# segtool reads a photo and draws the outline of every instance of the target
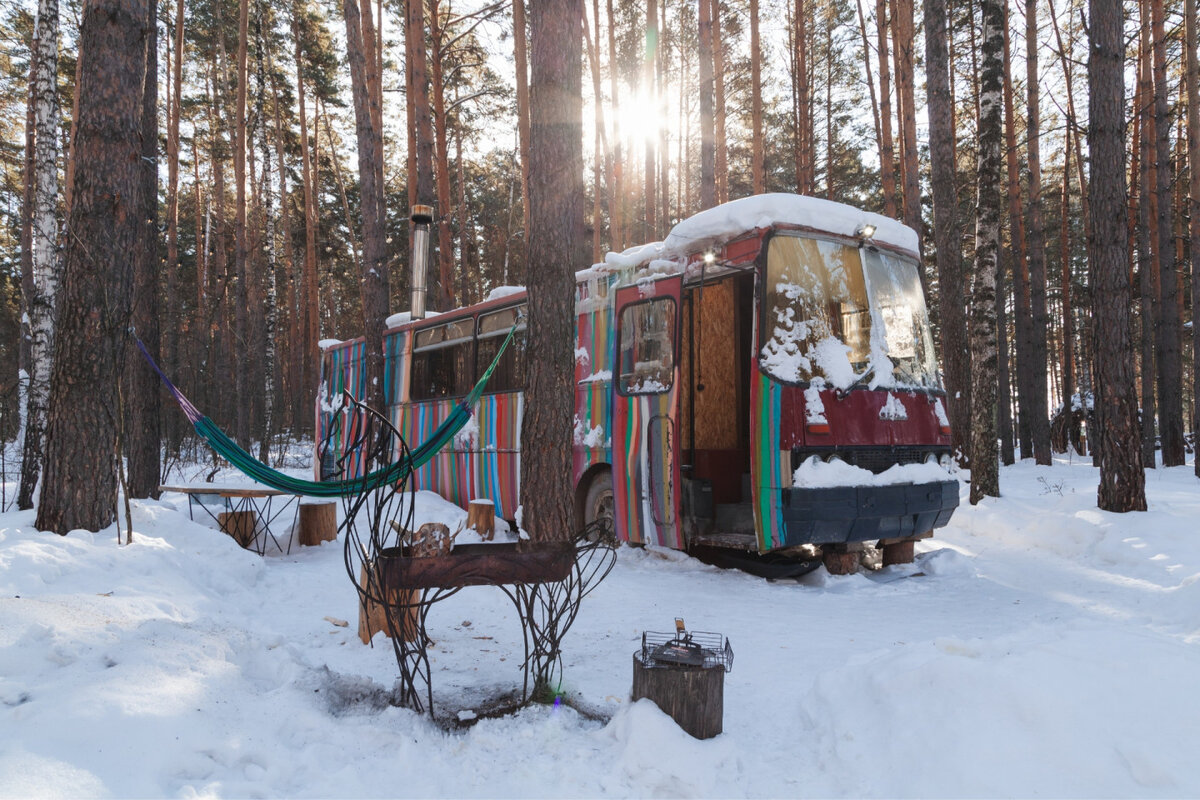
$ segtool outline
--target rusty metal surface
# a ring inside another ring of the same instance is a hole
[[[533,545],[517,543],[459,545],[449,554],[420,558],[405,557],[400,548],[386,548],[381,551],[377,561],[382,584],[389,589],[448,589],[467,586],[518,584],[528,584],[562,580],[568,577],[574,564],[576,547],[570,543],[545,543]]]

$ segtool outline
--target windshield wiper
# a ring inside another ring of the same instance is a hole
[[[855,379],[850,386],[845,389],[835,388],[835,395],[839,401],[844,399],[850,392],[859,387],[867,385],[867,378],[874,373],[875,369],[873,365],[869,365],[860,376]]]

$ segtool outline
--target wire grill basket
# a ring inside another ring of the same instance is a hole
[[[684,628],[682,619],[676,619],[676,629],[674,633],[653,632],[647,631],[642,633],[642,645],[640,653],[636,654],[643,665],[650,668],[665,666],[701,668],[705,669],[721,667],[727,672],[731,671],[734,657],[730,642],[721,633],[694,631],[688,631]]]

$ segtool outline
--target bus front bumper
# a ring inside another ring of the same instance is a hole
[[[832,544],[918,536],[947,524],[959,501],[959,482],[952,480],[931,483],[822,488],[788,488],[782,490],[783,547],[811,544]]]

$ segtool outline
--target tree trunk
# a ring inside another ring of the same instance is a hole
[[[1074,309],[1072,298],[1072,278],[1070,224],[1070,184],[1072,132],[1069,126],[1065,129],[1063,180],[1060,213],[1060,248],[1062,327],[1062,372],[1063,378],[1062,395],[1068,421],[1068,442],[1078,452],[1080,448],[1080,430],[1078,419],[1074,413],[1074,398],[1078,390],[1076,374]]]
[[[896,85],[902,149],[901,172],[903,180],[903,221],[921,236],[922,230],[919,164],[916,133],[916,117],[914,83],[914,19],[913,0],[895,0],[895,13],[893,32],[897,65]],[[922,283],[926,283],[922,269]]]
[[[184,30],[184,0],[177,0],[174,33],[174,58],[170,65],[171,80],[167,113],[167,159],[168,163],[166,295],[168,299],[164,361],[168,374],[178,375],[180,367],[180,331],[184,321],[180,312],[179,287],[179,191],[180,129],[182,106],[182,63],[185,51]],[[177,454],[182,434],[180,415],[168,412],[164,418],[168,451]]]
[[[359,169],[363,256],[360,285],[368,394],[368,405],[381,411],[385,409],[383,336],[388,309],[389,290],[386,258],[385,197],[382,181],[382,131],[375,125],[379,116],[377,94],[373,91],[375,60],[365,44],[374,40],[373,26],[368,27],[370,15],[361,15],[356,0],[343,0],[343,6],[355,117]]]
[[[657,197],[655,147],[658,132],[656,128],[644,139],[644,191],[643,204],[645,225],[643,231],[643,240],[648,242],[658,240],[656,215]],[[656,0],[646,0],[646,47],[644,52],[642,70],[642,89],[647,106],[656,106],[656,94],[654,66],[655,59],[660,42],[657,26],[657,15]]]
[[[939,285],[938,293],[943,365],[951,427],[951,445],[956,458],[966,467],[969,444],[970,352],[967,346],[967,324],[964,299],[960,240],[962,235],[958,215],[957,191],[955,186],[954,113],[950,91],[950,66],[947,49],[947,0],[926,0],[924,7],[927,85],[934,222],[933,226]]]
[[[235,438],[242,449],[250,449],[250,372],[247,361],[249,340],[249,272],[248,268],[249,248],[247,233],[246,161],[247,139],[247,110],[248,12],[249,0],[239,0],[235,141],[234,150],[235,210],[235,245],[236,299],[235,330],[237,358],[231,366],[234,372],[236,421]]]
[[[716,202],[723,203],[729,200],[728,177],[727,104],[725,78],[725,49],[720,16],[720,0],[710,0],[711,40],[711,48],[713,68],[714,132],[714,158]]]
[[[880,151],[880,169],[884,208],[882,213],[889,217],[896,217],[895,161],[891,117],[891,84],[887,37],[888,33],[887,0],[876,0],[876,17],[877,29],[880,105],[881,146]]]
[[[31,334],[27,310],[34,293],[33,217],[35,212],[36,164],[36,59],[30,59],[29,78],[26,94],[25,144],[23,156],[20,247],[21,281],[21,311],[19,361],[19,368],[25,371],[27,376],[32,373],[31,354]],[[36,42],[30,46],[36,50]]]
[[[265,110],[265,102],[267,89],[265,44],[263,38],[263,23],[267,13],[265,3],[259,0],[256,10],[256,118],[262,164],[261,188],[259,192],[262,209],[264,244],[262,249],[266,256],[266,267],[264,275],[262,349],[263,367],[262,371],[263,429],[259,454],[259,461],[268,461],[270,441],[279,425],[277,395],[280,379],[277,355],[277,341],[278,319],[276,226],[275,222],[271,154]],[[281,207],[285,204],[286,198],[281,197]]]
[[[412,95],[408,100],[415,106],[416,134],[416,167],[417,203],[433,206],[436,198],[434,167],[434,136],[431,116],[423,1],[419,0],[406,0],[409,50],[408,64],[412,77]],[[445,310],[439,307],[445,290],[441,283],[441,272],[439,268],[438,275],[427,275],[427,297],[429,301],[429,310]]]
[[[749,7],[750,25],[751,93],[751,166],[753,193],[760,194],[765,192],[765,180],[763,126],[763,113],[760,40],[759,33],[759,7],[758,0],[750,0]]]
[[[716,204],[715,170],[715,153],[713,109],[713,51],[711,9],[711,0],[699,0],[699,46],[698,50],[699,66],[700,158],[700,211],[709,208]]]
[[[300,318],[302,322],[300,339],[301,393],[306,398],[315,393],[319,372],[318,352],[319,328],[319,290],[317,256],[317,219],[315,179],[307,119],[304,51],[300,23],[303,8],[297,0],[293,17],[293,32],[295,39],[295,55],[297,74],[297,97],[300,128],[301,174],[303,185],[305,228],[304,262],[300,291]],[[309,404],[300,404],[298,411],[302,413]]]
[[[1156,423],[1157,419],[1156,386],[1156,343],[1155,339],[1158,299],[1157,286],[1153,276],[1153,249],[1158,243],[1152,241],[1154,165],[1151,150],[1153,146],[1155,123],[1152,112],[1151,98],[1153,93],[1149,15],[1146,2],[1142,2],[1139,36],[1138,79],[1135,110],[1136,116],[1134,136],[1140,168],[1135,179],[1138,223],[1136,234],[1140,313],[1141,364],[1140,377],[1141,399],[1141,443],[1143,464],[1156,465]]]
[[[131,259],[133,264],[132,313],[131,322],[138,335],[157,361],[160,344],[159,308],[158,213],[158,170],[157,13],[156,3],[147,2],[146,73],[149,78],[144,81],[142,105],[141,157],[139,161],[142,205],[137,218],[137,234]],[[126,360],[124,408],[127,421],[124,440],[128,465],[126,490],[129,496],[136,498],[157,498],[160,479],[160,423],[161,409],[159,379],[141,358]]]
[[[613,138],[614,158],[614,192],[617,199],[616,204],[610,207],[610,223],[612,230],[612,249],[620,253],[626,246],[628,233],[625,222],[625,187],[622,131],[620,113],[614,113]],[[607,29],[611,102],[612,108],[620,109],[618,69],[613,68],[617,61],[615,22],[613,0],[607,0]]]
[[[60,314],[48,417],[45,473],[36,528],[64,534],[78,527],[97,532],[115,520],[116,476],[113,459],[118,415],[116,376],[121,375],[131,299],[132,269],[127,255],[133,250],[142,209],[141,132],[143,84],[146,74],[147,3],[143,0],[94,0],[84,6],[80,36],[80,82],[77,88],[79,125],[74,151],[81,165],[76,171],[60,298]]]
[[[875,87],[874,71],[870,59],[870,46],[867,31],[865,16],[862,5],[862,0],[856,0],[856,7],[862,44],[864,72],[870,99],[876,147],[882,149],[882,134],[879,105]]]
[[[1098,507],[1108,511],[1145,510],[1144,475],[1137,425],[1137,406],[1133,383],[1133,352],[1129,312],[1131,301],[1124,225],[1103,224],[1092,227],[1090,255],[1096,390],[1096,426],[1101,440],[1098,450],[1100,473]],[[1123,17],[1121,0],[1090,0],[1089,97],[1088,145],[1091,156],[1091,208],[1097,220],[1120,220],[1125,213],[1126,193],[1124,132],[1125,120]]]
[[[535,541],[568,540],[572,533],[573,503],[572,460],[574,296],[573,270],[586,258],[582,172],[581,30],[582,0],[545,0],[531,6],[531,238],[528,257],[529,318],[528,347],[538,358],[530,360],[521,436],[522,453],[520,490],[523,513],[521,523]]]
[[[1156,150],[1156,174],[1158,269],[1161,287],[1160,302],[1160,323],[1158,332],[1159,414],[1163,466],[1179,466],[1184,464],[1182,358],[1181,352],[1182,324],[1178,298],[1179,293],[1172,241],[1170,129],[1166,72],[1166,52],[1167,40],[1164,30],[1164,0],[1150,0],[1153,50],[1155,140]]]
[[[441,293],[438,303],[440,308],[449,309],[455,307],[454,279],[454,255],[451,226],[452,212],[449,166],[447,119],[443,75],[443,40],[444,34],[441,24],[440,0],[431,0],[429,5],[431,38],[433,49],[430,65],[433,118],[437,120],[435,157],[436,189],[438,205],[438,250],[439,282]]]
[[[1195,410],[1200,404],[1200,325],[1196,324],[1200,300],[1200,57],[1198,53],[1198,14],[1196,0],[1185,0],[1185,61],[1189,182],[1190,195],[1189,238],[1191,293],[1193,320],[1192,330],[1193,350],[1193,389],[1194,416],[1192,422],[1193,433],[1200,429],[1200,422],[1196,419],[1200,412]],[[1195,459],[1195,473],[1200,478],[1200,456]]]
[[[975,505],[985,496],[1000,496],[996,446],[996,397],[997,337],[995,312],[997,265],[1000,243],[1002,144],[1002,100],[1004,19],[1003,8],[998,0],[981,0],[982,35],[981,39],[978,183],[978,204],[976,226],[976,266],[973,284],[970,333],[972,382],[972,425],[970,502]]]
[[[1007,293],[1006,280],[1010,258],[1006,252],[998,251],[995,301],[996,305],[997,349],[997,422],[1001,465],[1009,466],[1014,463],[1013,395],[1011,384],[1011,350],[1009,346],[1007,310]]]
[[[1032,403],[1032,372],[1036,367],[1031,357],[1032,339],[1030,309],[1030,284],[1026,254],[1026,243],[1021,200],[1013,101],[1009,16],[1006,4],[1004,34],[1004,95],[1006,178],[1008,194],[1008,216],[1010,224],[1010,248],[1014,293],[1017,364],[1017,386],[1019,401],[1018,434],[1021,459],[1032,458],[1032,444],[1030,418]],[[1006,387],[1000,386],[1002,397]]]
[[[814,184],[813,171],[813,140],[807,43],[809,24],[806,0],[795,0],[794,42],[796,79],[795,84],[796,106],[795,122],[796,130],[796,149],[794,154],[797,193],[807,195],[812,193]],[[872,106],[876,105],[873,80],[868,73],[872,95]],[[864,28],[864,59],[866,41]],[[859,2],[861,18],[861,0]]]
[[[513,10],[514,55],[516,78],[516,92],[521,172],[521,192],[523,207],[523,232],[525,243],[530,237],[529,155],[530,127],[529,93],[526,36],[526,20],[524,0],[513,0]],[[597,39],[599,35],[599,22],[597,18]],[[610,204],[610,217],[615,213]]]
[[[35,119],[35,149],[34,156],[35,194],[33,220],[33,294],[27,298],[25,312],[29,318],[31,370],[27,401],[27,412],[20,485],[18,493],[18,509],[33,508],[34,491],[39,479],[44,451],[55,331],[55,312],[60,270],[57,253],[58,149],[59,108],[56,83],[58,55],[59,8],[57,0],[39,0],[35,39],[34,69]]]
[[[1047,332],[1045,238],[1042,215],[1040,149],[1040,83],[1038,75],[1037,0],[1026,0],[1026,77],[1028,113],[1027,134],[1028,167],[1027,220],[1028,271],[1030,287],[1032,390],[1029,417],[1035,462],[1041,465],[1051,465],[1047,381]]]

